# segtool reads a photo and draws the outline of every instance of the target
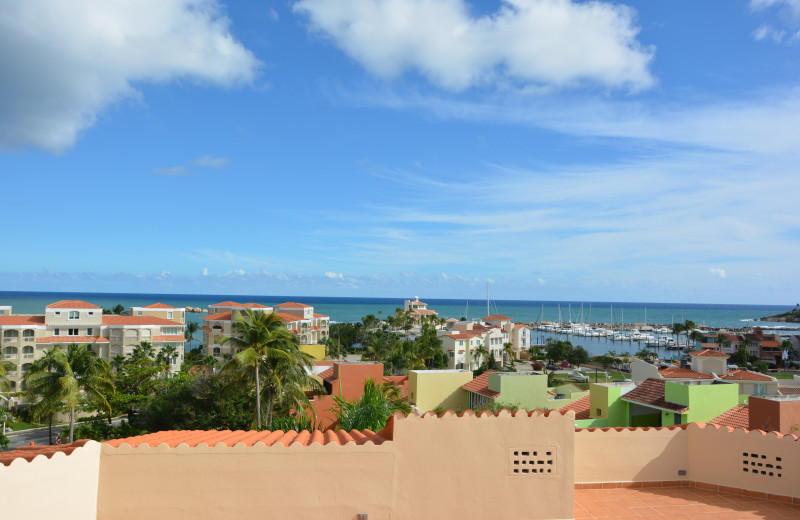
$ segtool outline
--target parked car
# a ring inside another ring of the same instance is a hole
[[[546,365],[546,369],[551,370],[558,370],[560,367],[557,365],[553,363],[549,363]]]

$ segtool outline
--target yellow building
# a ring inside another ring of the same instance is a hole
[[[461,387],[473,379],[473,375],[470,370],[413,370],[409,371],[408,399],[417,409],[424,412],[440,408],[447,410],[462,410],[467,408],[467,392]]]

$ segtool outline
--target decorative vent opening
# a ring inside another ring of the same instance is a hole
[[[742,472],[747,473],[751,475],[778,478],[782,478],[783,466],[780,464],[782,461],[781,457],[772,457],[768,458],[766,455],[754,453],[744,452],[742,455]]]
[[[549,474],[553,475],[557,473],[556,456],[556,450],[552,447],[542,447],[540,448],[531,448],[523,449],[515,448],[509,449],[509,474],[515,476],[524,476],[545,475]]]

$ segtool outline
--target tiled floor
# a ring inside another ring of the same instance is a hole
[[[575,489],[575,519],[580,520],[604,518],[609,519],[638,519],[704,520],[719,519],[731,520],[750,519],[770,520],[800,519],[800,506],[770,501],[694,488],[675,488],[609,489]]]

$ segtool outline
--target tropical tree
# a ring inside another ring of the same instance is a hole
[[[7,375],[8,371],[14,370],[16,367],[14,364],[8,361],[4,361],[0,360],[0,392],[6,392],[10,390],[10,381]]]
[[[191,351],[192,344],[194,340],[194,335],[198,332],[200,328],[198,322],[191,321],[185,324],[184,336],[189,345]]]
[[[148,360],[153,360],[155,357],[155,349],[151,342],[146,341],[142,341],[139,345],[135,347],[133,351],[130,355],[131,360],[137,360],[141,359]]]
[[[717,336],[716,341],[720,346],[720,350],[725,350],[732,343],[727,334],[721,333],[720,332]]]
[[[364,395],[358,399],[351,401],[347,401],[339,396],[334,396],[334,412],[337,417],[337,423],[339,428],[346,431],[367,429],[377,432],[383,428],[391,415],[397,411],[407,414],[412,410],[410,404],[403,399],[400,389],[389,383],[378,385],[371,379],[366,379],[364,386]]]
[[[512,366],[516,356],[515,350],[514,352],[513,344],[509,342],[504,344],[503,351],[506,363]]]
[[[25,378],[28,393],[33,397],[32,402],[34,407],[41,403],[49,406],[57,399],[69,412],[70,443],[74,441],[75,410],[82,402],[89,401],[110,413],[111,407],[107,398],[114,392],[111,368],[107,361],[99,358],[88,344],[81,345],[71,344],[65,350],[60,346],[53,347],[48,355],[41,359],[42,363],[33,364]]]
[[[172,362],[176,358],[178,354],[178,350],[176,346],[171,344],[169,344],[162,347],[159,353],[162,355],[167,366],[166,371],[169,373]]]
[[[689,339],[698,343],[702,344],[705,338],[704,334],[697,330],[692,330],[689,334]]]
[[[262,396],[266,413],[266,423],[271,424],[276,402],[283,402],[287,399],[298,405],[310,407],[304,391],[317,388],[318,382],[306,374],[305,367],[313,366],[313,357],[299,350],[299,343],[295,335],[289,332],[277,315],[255,312],[246,308],[244,315],[239,314],[232,325],[232,336],[220,338],[217,343],[231,345],[237,351],[225,365],[223,371],[235,374],[240,381],[251,380],[255,382],[256,412],[256,429],[260,430],[262,426]]]

